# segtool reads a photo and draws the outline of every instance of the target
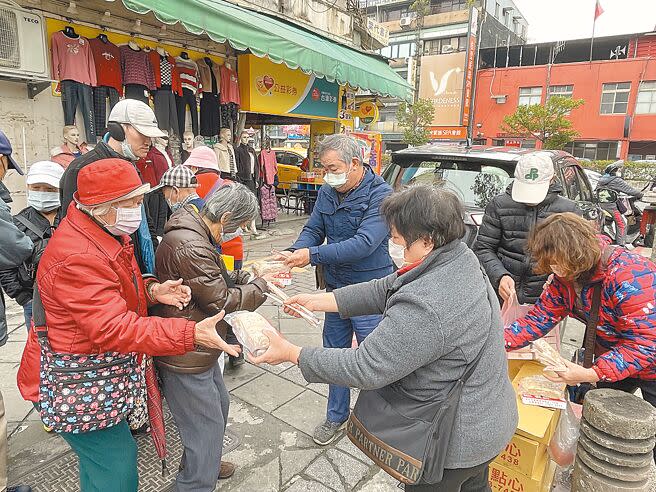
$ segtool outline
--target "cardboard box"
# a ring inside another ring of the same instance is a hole
[[[519,435],[515,434],[504,450],[494,461],[509,469],[518,471],[523,474],[529,476],[533,475],[537,468],[543,461],[547,451],[546,445]]]
[[[543,373],[543,367],[541,364],[534,362],[525,362],[513,380],[513,385],[517,394],[517,402],[519,418],[516,433],[522,436],[546,445],[548,444],[555,430],[560,414],[560,410],[551,409],[542,407],[524,404],[518,391],[518,381],[524,377]]]
[[[489,466],[489,483],[493,492],[540,492],[547,491],[553,479],[553,474],[555,470],[548,458],[549,457],[545,454],[538,464],[537,468],[533,475],[529,476],[523,474],[516,470],[511,469],[496,462],[492,462]]]
[[[512,381],[518,373],[521,368],[525,363],[526,361],[518,359],[508,359],[508,369],[509,379]]]

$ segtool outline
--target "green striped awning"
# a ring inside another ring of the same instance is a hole
[[[378,57],[368,55],[274,18],[222,0],[122,0],[126,8],[142,15],[152,11],[159,21],[171,25],[180,22],[188,32],[199,35],[205,33],[214,41],[220,43],[227,41],[237,50],[247,50],[259,57],[267,57],[275,63],[285,63],[289,68],[301,70],[327,80],[350,85],[376,94],[410,100],[412,96],[412,87]]]

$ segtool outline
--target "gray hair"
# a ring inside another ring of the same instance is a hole
[[[353,158],[356,158],[361,164],[362,160],[362,155],[360,146],[354,138],[344,134],[334,134],[325,137],[318,145],[318,154],[320,158],[326,151],[336,151],[340,159],[347,164],[351,163]]]
[[[257,199],[254,193],[250,191],[247,187],[239,183],[229,183],[221,187],[212,194],[206,202],[201,212],[202,216],[207,218],[214,223],[218,223],[225,214],[228,214],[227,221],[224,225],[225,232],[233,232],[240,226],[245,223],[252,221],[257,214],[258,210]]]

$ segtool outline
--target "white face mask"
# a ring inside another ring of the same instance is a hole
[[[238,237],[243,235],[243,230],[240,226],[235,232],[231,233],[223,233],[221,234],[222,242],[227,242]]]
[[[60,205],[59,192],[53,192],[33,191],[29,190],[27,196],[27,204],[40,212],[49,212],[57,209]]]
[[[135,162],[139,160],[139,159],[134,153],[132,150],[131,145],[127,142],[127,138],[121,142],[121,150],[124,157],[129,160],[133,162]]]
[[[388,246],[389,254],[397,268],[401,268],[405,263],[405,253],[406,247],[398,245],[399,244],[394,243],[392,239],[389,239]]]
[[[141,223],[142,219],[141,206],[128,208],[120,207],[116,207],[116,221],[114,225],[105,225],[107,231],[116,236],[123,235],[131,235],[138,229]]]
[[[347,183],[348,178],[348,174],[353,170],[349,168],[346,172],[342,173],[334,173],[326,172],[324,176],[324,182],[330,186],[334,188],[339,188],[343,186]]]

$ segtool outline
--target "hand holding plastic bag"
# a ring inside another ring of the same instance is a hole
[[[505,328],[507,327],[515,321],[525,316],[534,305],[528,304],[520,304],[516,294],[512,294],[503,304],[501,311],[502,320]]]

